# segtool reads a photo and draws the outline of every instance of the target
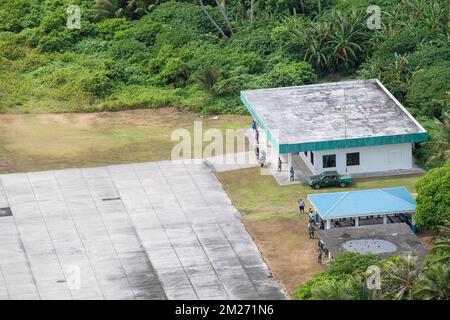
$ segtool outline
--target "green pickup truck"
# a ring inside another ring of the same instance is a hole
[[[352,182],[352,178],[348,175],[341,175],[336,171],[327,171],[323,172],[319,175],[314,175],[309,177],[309,182],[310,186],[316,189],[318,189],[324,186],[336,186],[345,187],[350,183]]]

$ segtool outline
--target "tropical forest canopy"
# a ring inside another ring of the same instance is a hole
[[[170,106],[185,108],[205,114],[246,113],[239,99],[239,90],[305,84],[359,78],[378,78],[410,111],[429,131],[433,142],[418,149],[416,155],[424,166],[436,166],[448,161],[450,126],[447,113],[450,109],[450,59],[448,3],[444,0],[189,0],[182,1],[147,0],[0,0],[0,113],[56,112],[80,112]],[[370,4],[380,7],[380,26],[369,28],[367,21],[375,11],[367,11]],[[67,27],[76,22],[76,10],[69,9],[69,5],[78,5],[81,16],[79,29]]]

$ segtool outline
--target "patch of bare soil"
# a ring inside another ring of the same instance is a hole
[[[429,251],[431,251],[433,247],[433,238],[437,236],[437,231],[422,231],[417,233],[417,236],[424,247]]]
[[[296,220],[284,218],[252,221],[246,221],[245,223],[248,230],[252,235],[263,256],[268,264],[275,278],[282,283],[290,296],[297,290],[299,285],[311,279],[316,273],[326,270],[326,266],[317,262],[317,239],[311,240],[308,237],[305,217],[299,217],[298,221]]]

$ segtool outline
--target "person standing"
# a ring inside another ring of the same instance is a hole
[[[294,167],[293,169],[292,165],[289,171],[289,181],[294,181]]]
[[[320,264],[322,264],[322,251],[319,247],[318,262]]]
[[[311,208],[309,208],[308,213],[310,221],[313,221],[314,223],[314,214]]]
[[[255,120],[253,118],[252,123],[252,128],[254,132],[257,130],[257,125]]]
[[[259,147],[257,146],[256,145],[255,152],[256,158],[259,162],[260,154]]]
[[[259,144],[259,132],[256,128],[255,135],[255,139],[257,144]]]
[[[261,152],[260,160],[260,164],[261,168],[263,168],[265,163],[266,157],[266,153],[263,149]]]
[[[305,213],[304,209],[305,207],[305,202],[303,201],[304,200],[300,198],[298,201],[298,205],[299,207],[300,213]]]
[[[278,157],[278,172],[281,172],[282,166],[282,161],[280,157]]]
[[[311,222],[309,224],[309,235],[310,239],[314,239],[314,230],[315,232],[314,224],[315,223]]]

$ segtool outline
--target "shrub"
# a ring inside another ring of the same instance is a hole
[[[128,60],[127,63],[141,62],[149,57],[149,53],[145,44],[135,39],[123,39],[117,40],[112,42],[108,51],[108,56],[113,60],[119,61],[124,60]]]
[[[440,118],[442,112],[450,110],[450,98],[449,94],[450,90],[450,62],[439,64],[418,72],[412,79],[406,95],[406,103],[408,107],[418,109],[419,113],[427,116]]]
[[[158,75],[158,79],[161,83],[169,85],[173,85],[176,87],[180,87],[184,86],[189,77],[190,72],[186,63],[182,59],[181,57],[173,57],[168,59]]]
[[[329,272],[331,275],[340,276],[345,275],[360,274],[366,271],[369,266],[374,265],[380,265],[381,262],[379,258],[374,255],[370,254],[361,254],[349,252],[343,252],[338,254],[334,260],[330,264],[330,268]]]
[[[0,0],[0,31],[4,31],[19,32],[26,28],[30,28],[34,27],[38,25],[42,14],[42,10],[38,1],[28,0]]]
[[[124,86],[118,86],[106,100],[103,109],[106,110],[117,110],[133,108],[154,107],[179,106],[179,89],[167,88],[161,88],[149,86],[129,85]]]
[[[38,48],[43,52],[62,52],[67,50],[73,46],[77,34],[69,30],[64,30],[60,31],[54,30],[48,34],[41,37],[38,43]]]
[[[275,24],[273,20],[259,20],[251,26],[243,26],[231,37],[229,46],[236,51],[241,52],[254,52],[263,57],[268,55],[275,50],[276,46],[274,42],[270,38],[271,31]]]
[[[444,224],[445,220],[450,220],[450,163],[442,167],[430,170],[423,178],[418,181],[417,186],[417,204],[415,218],[417,226],[424,229],[431,229]]]
[[[133,24],[128,20],[124,18],[112,18],[110,19],[106,19],[99,22],[94,25],[94,30],[102,37],[107,40],[111,40],[118,31],[121,31],[129,29]]]
[[[96,72],[85,77],[80,80],[83,90],[90,93],[95,97],[99,98],[103,98],[109,95],[112,91],[113,83],[111,79],[109,79],[105,73],[100,71],[101,72]]]
[[[178,30],[192,30],[198,33],[205,34],[211,32],[215,33],[216,31],[214,27],[197,4],[182,2],[170,1],[158,5],[152,12],[141,19],[141,20],[154,22],[168,25]],[[210,13],[219,24],[223,21],[218,10],[209,10]]]
[[[147,46],[152,46],[154,43],[158,34],[162,31],[162,27],[158,24],[150,22],[144,23],[145,21],[140,20],[134,24],[132,28],[125,28],[115,31],[115,40],[121,39],[122,40],[135,39],[140,42],[145,44]]]
[[[299,286],[298,290],[293,294],[292,299],[295,300],[310,300],[317,299],[317,297],[315,293],[316,292],[316,288],[320,286],[321,284],[330,282],[331,281],[336,278],[334,276],[329,274],[330,273],[320,273],[313,277],[314,278]]]
[[[425,46],[407,56],[409,63],[412,67],[417,67],[424,68],[429,67],[433,65],[439,65],[450,61],[450,45],[442,47],[430,46]]]
[[[421,26],[419,27],[410,27],[402,28],[399,32],[395,33],[384,40],[374,54],[376,56],[384,60],[391,58],[395,53],[401,55],[414,52],[421,43],[425,43],[433,39],[437,36],[438,32],[437,30],[430,30]]]
[[[315,82],[317,80],[317,76],[314,71],[312,67],[309,63],[305,62],[292,63],[290,62],[283,62],[275,65],[271,71],[267,74],[263,76],[260,83],[261,87],[274,87],[289,86],[307,84]]]
[[[438,161],[431,163],[428,162],[429,159],[437,154],[439,151],[436,144],[432,143],[421,143],[417,145],[414,151],[414,155],[417,160],[417,164],[421,167],[427,169],[431,169],[443,165],[443,161]],[[445,134],[435,121],[425,116],[418,114],[418,110],[412,108],[413,113],[416,117],[420,124],[427,130],[428,134],[428,138],[430,142],[437,141],[443,141],[443,139],[446,139]]]

